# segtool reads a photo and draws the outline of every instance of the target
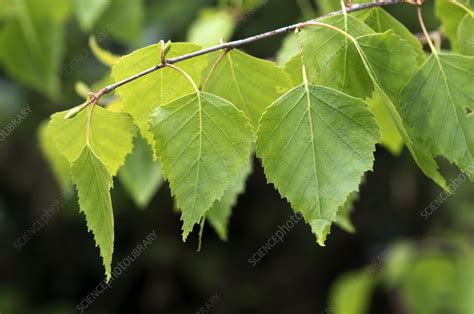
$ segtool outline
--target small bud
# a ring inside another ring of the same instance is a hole
[[[64,117],[64,119],[71,119],[73,118],[84,109],[87,107],[88,101],[87,101],[82,104],[71,109],[70,109]]]

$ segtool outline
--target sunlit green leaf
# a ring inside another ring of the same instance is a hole
[[[214,72],[205,86],[205,91],[218,95],[228,100],[245,113],[256,130],[258,126],[258,122],[263,112],[273,101],[290,88],[291,84],[288,75],[280,68],[271,62],[253,57],[238,50],[232,50],[227,53],[217,66]],[[213,60],[208,63],[213,65]],[[219,55],[215,54],[214,59]]]
[[[336,218],[337,209],[344,204],[350,193],[357,190],[363,174],[372,168],[375,145],[379,140],[378,128],[372,115],[364,102],[326,87],[302,85],[293,89],[276,101],[263,115],[257,137],[257,155],[262,159],[268,181],[274,184],[282,196],[287,198],[296,212],[301,212],[317,238],[319,244],[323,245],[332,223]]]
[[[124,163],[126,155],[132,151],[132,140],[135,128],[129,115],[124,113],[112,112],[97,106],[93,112],[90,133],[90,145],[95,154],[107,168],[113,177]],[[84,110],[75,117],[71,119],[63,119],[67,111],[57,113],[52,116],[48,128],[51,135],[56,144],[57,149],[72,163],[79,155],[86,144],[87,130],[88,110]]]
[[[177,199],[177,204],[182,213],[183,227],[183,240],[185,240],[195,224],[199,222],[215,201],[221,199],[226,189],[234,182],[240,171],[248,162],[253,134],[252,128],[241,111],[229,102],[215,95],[200,92],[186,95],[156,109],[154,113],[150,129],[155,136],[156,144],[156,150],[162,163],[162,169],[165,177],[170,183],[171,191]]]
[[[113,184],[112,177],[105,166],[88,144],[82,150],[77,158],[72,162],[71,169],[72,180],[76,186],[78,192],[80,209],[86,216],[88,229],[93,232],[96,243],[100,250],[105,270],[107,281],[111,276],[111,268],[114,240],[114,224],[112,206],[111,200],[109,192]]]
[[[165,68],[154,72],[138,80],[129,83],[116,90],[122,100],[123,106],[123,110],[132,116],[142,135],[154,149],[153,135],[148,130],[148,124],[150,120],[150,116],[154,109],[159,106],[167,103],[179,97],[193,92],[193,88],[183,75],[173,69]],[[118,63],[112,68],[112,75],[117,82],[156,65],[160,63],[160,45],[156,44],[137,50],[130,54],[120,58]],[[207,64],[207,57],[199,57],[179,63],[179,67],[186,72],[199,84],[202,72]],[[171,50],[166,57],[171,58],[195,51],[202,47],[193,44],[181,43],[173,43]]]
[[[380,34],[373,34],[363,35],[355,38],[349,34],[345,36],[331,29],[325,29],[324,34],[319,26],[305,28],[301,32],[301,43],[305,65],[312,68],[313,80],[317,81],[324,85],[328,85],[357,97],[381,97],[381,102],[397,128],[404,142],[418,165],[425,174],[442,187],[446,188],[446,182],[438,171],[438,167],[431,153],[423,142],[417,141],[412,134],[407,132],[404,123],[395,106],[399,103],[402,89],[417,69],[416,55],[410,45],[399,36],[390,31]],[[366,29],[359,26],[361,22],[348,15],[346,23],[336,19],[330,22],[336,25],[342,24],[345,29],[352,29],[354,33],[358,33],[354,29]],[[320,45],[322,50],[343,50],[343,58],[336,54],[329,58],[318,54],[313,42],[328,44]],[[348,70],[354,76],[350,78],[345,74]]]

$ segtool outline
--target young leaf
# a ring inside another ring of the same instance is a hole
[[[355,12],[352,14],[356,17],[367,24],[370,27],[378,33],[383,33],[389,30],[391,30],[395,33],[400,36],[409,43],[412,47],[417,56],[417,60],[419,65],[423,63],[426,58],[424,53],[423,48],[419,40],[401,23],[395,18],[383,9],[381,8],[370,8],[372,9]]]
[[[468,14],[462,19],[458,27],[458,32],[457,32],[459,44],[459,49],[460,53],[465,55],[474,56],[474,12],[472,15]]]
[[[150,120],[150,116],[155,108],[159,106],[167,103],[179,97],[193,92],[194,90],[185,77],[173,69],[168,68],[164,68],[147,75],[141,79],[128,83],[116,91],[121,97],[123,105],[123,110],[132,116],[142,135],[154,149],[153,135],[148,130],[148,124]],[[116,82],[120,80],[147,69],[160,63],[160,44],[156,44],[135,51],[130,54],[120,58],[118,63],[112,68],[112,75]],[[207,65],[207,57],[198,57],[180,63],[180,68],[189,74],[195,82],[199,83],[202,71]],[[199,50],[201,47],[193,44],[181,43],[173,43],[170,51],[166,57],[171,58]]]
[[[152,197],[162,185],[163,181],[161,170],[159,162],[153,160],[153,153],[149,146],[144,139],[139,136],[135,138],[133,151],[126,159],[125,163],[118,173],[118,177],[125,188],[131,196],[138,207],[142,209],[147,207]]]
[[[245,190],[245,184],[248,177],[252,170],[252,158],[240,171],[234,183],[228,187],[221,199],[215,202],[211,209],[207,212],[206,217],[209,222],[217,233],[221,240],[226,241],[228,237],[228,225],[232,210],[237,201],[238,196]]]
[[[99,247],[105,269],[106,277],[108,281],[111,276],[111,267],[114,239],[114,226],[112,206],[109,192],[113,184],[112,177],[105,166],[97,156],[89,145],[85,145],[77,158],[72,162],[71,169],[72,179],[78,191],[80,209],[86,216],[88,228],[93,232],[96,243]]]
[[[474,73],[474,57],[449,54],[435,54],[430,57],[420,69],[403,91],[400,109],[402,115],[409,125],[410,129],[419,141],[426,142],[434,155],[440,155],[445,157],[450,161],[458,165],[461,170],[467,173],[474,182],[474,122],[472,114],[474,99],[473,89]]]
[[[214,72],[204,87],[206,91],[215,94],[228,100],[245,113],[256,130],[258,126],[258,122],[264,110],[277,98],[291,87],[290,79],[286,73],[272,62],[256,58],[237,50],[230,50],[224,57],[217,66]],[[213,59],[209,63],[211,66],[220,53],[213,55]]]
[[[155,135],[156,149],[162,163],[163,174],[170,183],[171,191],[177,199],[178,208],[182,210],[183,230],[183,240],[185,240],[195,224],[199,222],[215,201],[220,199],[229,185],[233,183],[239,172],[248,162],[253,134],[253,130],[245,116],[236,107],[226,100],[217,96],[207,93],[196,92],[177,99],[156,109],[153,115],[150,131]]]
[[[375,145],[379,139],[379,131],[373,116],[363,101],[322,86],[302,85],[291,90],[272,104],[263,115],[257,135],[257,155],[262,159],[267,179],[276,186],[282,196],[287,198],[296,212],[301,212],[316,236],[319,244],[323,245],[339,207],[344,204],[350,193],[357,190],[363,174],[372,168]]]
[[[47,127],[47,123],[45,122],[40,125],[38,132],[39,142],[41,150],[44,156],[47,160],[58,183],[63,193],[67,193],[71,192],[72,183],[70,177],[70,164],[66,158],[59,152]]]
[[[132,140],[135,127],[130,116],[125,113],[112,112],[97,106],[93,110],[90,134],[90,145],[96,155],[104,164],[112,176],[116,174],[121,165],[125,162],[125,158],[132,150],[133,145]],[[78,157],[86,144],[87,128],[87,116],[88,110],[83,110],[71,119],[64,119],[67,111],[60,112],[53,115],[48,126],[48,130],[56,144],[57,148],[67,159],[71,163]]]

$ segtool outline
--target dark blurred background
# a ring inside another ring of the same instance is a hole
[[[421,173],[406,150],[396,157],[382,147],[377,147],[374,171],[367,175],[350,217],[357,233],[351,234],[334,225],[325,247],[317,245],[309,227],[303,223],[298,224],[254,267],[247,261],[292,215],[292,209],[266,181],[259,161],[254,159],[254,169],[231,217],[228,242],[221,241],[209,225],[205,225],[201,252],[197,252],[197,228],[185,244],[181,240],[181,224],[166,182],[143,211],[137,208],[117,179],[112,193],[116,233],[113,266],[124,258],[154,229],[158,238],[87,308],[86,313],[346,313],[363,314],[362,310],[341,312],[330,306],[332,298],[350,284],[341,279],[349,272],[365,270],[366,278],[374,278],[374,289],[365,296],[363,287],[347,288],[347,302],[366,302],[367,313],[474,313],[466,309],[474,309],[473,240],[474,231],[473,184],[465,181],[426,221],[420,214],[442,191]],[[63,195],[39,148],[37,134],[39,125],[53,113],[81,103],[81,98],[73,91],[77,80],[92,85],[107,75],[109,70],[88,51],[88,36],[99,31],[112,10],[107,8],[90,31],[84,31],[73,12],[73,0],[35,0],[44,3],[46,11],[67,7],[55,27],[60,29],[59,40],[51,43],[60,59],[53,67],[60,82],[59,90],[41,88],[41,82],[31,83],[8,70],[0,55],[0,127],[4,127],[28,105],[32,112],[0,144],[0,313],[77,313],[76,307],[104,278],[102,262],[91,233],[87,231],[84,215],[79,213],[75,195],[19,250],[12,244]],[[251,0],[250,9],[243,9],[237,1],[192,0],[130,1],[133,9],[126,8],[128,1],[112,0],[116,10],[121,8],[127,13],[116,22],[116,29],[101,40],[99,45],[119,55],[164,39],[184,41],[204,9],[223,10],[231,16],[236,26],[232,38],[241,38],[310,18],[325,11],[323,3],[309,1],[273,0],[263,4]],[[257,42],[242,49],[260,58],[273,59],[282,45],[282,37]],[[0,0],[0,38],[20,5],[34,0]],[[388,9],[414,32],[419,32],[413,6],[402,5]],[[431,30],[438,26],[429,3],[425,13]],[[459,177],[457,170],[440,160],[447,178]],[[80,65],[67,68],[81,54]],[[214,29],[201,28],[210,38]],[[5,42],[0,42],[0,51],[6,49]],[[460,302],[472,303],[458,307]]]

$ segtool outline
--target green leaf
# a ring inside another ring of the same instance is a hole
[[[211,8],[206,8],[199,13],[197,20],[192,23],[188,31],[187,37],[187,41],[199,44],[204,47],[208,47],[219,44],[221,38],[225,41],[229,40],[234,31],[235,25],[234,18],[229,10],[222,9],[222,10]]]
[[[147,207],[154,194],[158,191],[162,184],[163,180],[160,166],[158,162],[153,160],[153,153],[144,139],[139,136],[137,136],[134,142],[133,152],[127,157],[124,166],[118,171],[118,177],[139,208],[143,208]]]
[[[361,271],[356,271],[345,274],[338,279],[331,288],[329,297],[330,311],[329,313],[336,314],[361,314],[368,313],[372,294],[376,284],[376,276],[372,273]]]
[[[44,156],[48,162],[57,181],[63,193],[69,193],[71,190],[72,184],[70,176],[70,164],[66,158],[60,153],[55,144],[47,126],[46,121],[40,125],[38,132],[39,144],[42,152]]]
[[[111,0],[72,0],[72,4],[74,9],[74,12],[78,20],[82,30],[85,32],[90,32],[96,22],[101,16],[109,4],[110,4]]]
[[[462,1],[440,0],[435,1],[435,12],[438,17],[441,21],[443,25],[443,32],[450,41],[451,42],[452,50],[459,51],[459,45],[457,35],[458,26],[466,14],[466,13],[473,12],[469,5]]]
[[[89,47],[94,55],[100,62],[108,67],[112,67],[113,65],[117,63],[120,56],[116,55],[115,55],[99,46],[99,44],[98,44],[95,36],[91,35],[89,38]]]
[[[121,87],[117,91],[122,100],[123,106],[123,110],[132,116],[142,135],[154,149],[153,135],[148,130],[148,124],[152,113],[155,108],[182,96],[194,92],[193,88],[189,83],[185,77],[173,69],[168,68],[164,68],[149,74],[135,81],[133,81]],[[112,68],[112,75],[115,81],[119,81],[156,65],[160,63],[160,45],[156,44],[135,51],[128,55],[121,57],[116,65]],[[201,73],[207,64],[207,57],[200,57],[178,63],[179,67],[190,75],[198,85],[202,74]],[[173,43],[171,50],[166,57],[171,58],[196,51],[201,49],[201,47],[193,44],[179,43]]]
[[[245,184],[248,177],[252,170],[252,158],[240,171],[234,183],[230,186],[229,186],[220,200],[215,202],[206,215],[207,219],[217,233],[221,240],[226,241],[228,238],[228,225],[232,210],[236,203],[239,195],[245,191]]]
[[[64,54],[64,24],[69,15],[69,7],[67,2],[51,0],[38,1],[34,0],[14,0],[15,17],[10,18],[0,33],[0,59],[9,75],[20,82],[54,99],[60,96],[59,68]]]
[[[364,99],[370,97],[374,88],[371,80],[365,69],[360,56],[357,51],[348,38],[333,30],[317,26],[304,27],[297,35],[302,51],[302,58],[307,70],[309,82],[315,84],[326,86],[339,90],[352,96]],[[357,37],[368,34],[372,34],[375,32],[365,24],[352,16],[347,16],[347,27],[345,24],[344,16],[336,16],[324,19],[319,22],[335,26],[345,31],[353,37]]]
[[[459,25],[457,34],[459,43],[459,52],[465,55],[474,56],[474,14],[472,15],[466,14],[464,18],[461,21]]]
[[[375,99],[381,96],[381,101],[397,128],[405,144],[423,173],[445,189],[447,183],[438,171],[438,167],[431,153],[423,142],[417,141],[413,135],[408,133],[395,105],[399,103],[402,89],[417,69],[416,55],[410,45],[399,36],[390,31],[380,34],[373,34],[364,35],[354,38],[350,33],[362,33],[354,30],[367,29],[360,26],[361,22],[350,16],[347,16],[347,26],[343,29],[349,29],[349,35],[345,36],[333,30],[316,27],[307,27],[300,32],[305,66],[312,67],[313,79],[324,85],[328,85],[357,97],[366,97],[370,96]],[[345,25],[344,20],[337,20],[335,16],[330,22],[336,25]],[[319,54],[320,50],[329,54],[333,49],[332,57],[325,57]],[[336,53],[334,51],[343,51],[343,57]],[[316,47],[317,43],[325,43]],[[355,74],[347,75],[347,71]],[[322,33],[323,30],[331,32]]]
[[[352,14],[365,23],[378,33],[383,33],[387,31],[391,30],[395,33],[400,36],[409,43],[412,47],[417,56],[417,61],[420,66],[426,59],[423,48],[419,40],[401,23],[395,18],[383,9],[381,8],[370,8],[372,9],[355,12]]]
[[[232,102],[235,106],[246,114],[255,129],[258,127],[258,122],[264,110],[277,98],[291,87],[291,83],[289,77],[281,68],[277,67],[275,63],[253,57],[238,50],[230,50],[224,57],[217,66],[214,72],[204,87],[205,90],[222,97]],[[217,58],[218,54],[213,54],[213,59]],[[213,64],[214,60],[208,63]]]
[[[97,156],[104,164],[112,176],[116,174],[119,168],[124,164],[126,155],[132,151],[132,140],[135,127],[130,116],[124,113],[112,112],[97,106],[93,110],[90,134],[90,144],[91,148]],[[87,130],[88,109],[81,112],[71,119],[63,119],[67,111],[60,112],[52,115],[51,120],[48,126],[48,130],[56,144],[57,148],[67,159],[71,163],[78,157],[86,144]]]
[[[169,181],[172,193],[177,199],[178,208],[182,210],[183,230],[183,240],[185,240],[195,224],[199,222],[215,201],[221,199],[224,192],[234,181],[240,170],[248,162],[253,134],[253,130],[245,116],[234,105],[222,98],[208,93],[199,92],[184,96],[156,109],[154,113],[150,129],[155,136],[156,148],[162,164],[162,169],[165,177]]]
[[[257,135],[257,156],[263,159],[263,164],[268,181],[274,184],[282,196],[288,199],[295,212],[302,212],[305,219],[310,225],[320,245],[324,245],[331,224],[336,218],[338,208],[344,204],[350,193],[357,190],[363,174],[372,168],[375,145],[378,141],[379,131],[372,114],[363,101],[322,86],[302,85],[291,90],[272,104],[263,115]]]
[[[446,190],[447,188],[445,180],[439,172],[437,164],[428,148],[422,141],[417,140],[415,136],[406,128],[406,121],[403,121],[395,106],[400,100],[400,90],[403,86],[405,79],[409,73],[408,69],[414,72],[417,68],[413,66],[414,58],[410,62],[410,58],[407,54],[403,58],[391,60],[385,57],[394,55],[403,56],[403,50],[397,49],[393,49],[395,42],[388,40],[378,40],[385,37],[389,32],[382,34],[369,35],[358,38],[356,46],[362,58],[365,67],[375,87],[375,92],[373,99],[381,98],[381,103],[385,105],[385,109],[391,117],[413,158],[424,174]],[[397,65],[392,67],[388,65]]]
[[[432,153],[446,157],[451,162],[457,164],[462,171],[466,172],[472,181],[474,180],[474,122],[472,114],[474,99],[473,89],[474,73],[474,57],[449,54],[431,55],[404,90],[400,107],[401,114],[408,123],[410,129],[418,140],[427,143]]]
[[[97,23],[95,29],[101,33],[110,36],[124,44],[137,43],[140,41],[145,16],[143,0],[111,0],[111,2]]]
[[[92,231],[94,235],[95,241],[100,250],[105,270],[107,281],[111,276],[111,268],[114,240],[114,226],[112,206],[111,200],[109,192],[113,184],[112,177],[105,166],[88,144],[82,150],[79,156],[72,162],[71,169],[72,180],[76,186],[78,192],[80,209],[86,216],[88,229]]]

